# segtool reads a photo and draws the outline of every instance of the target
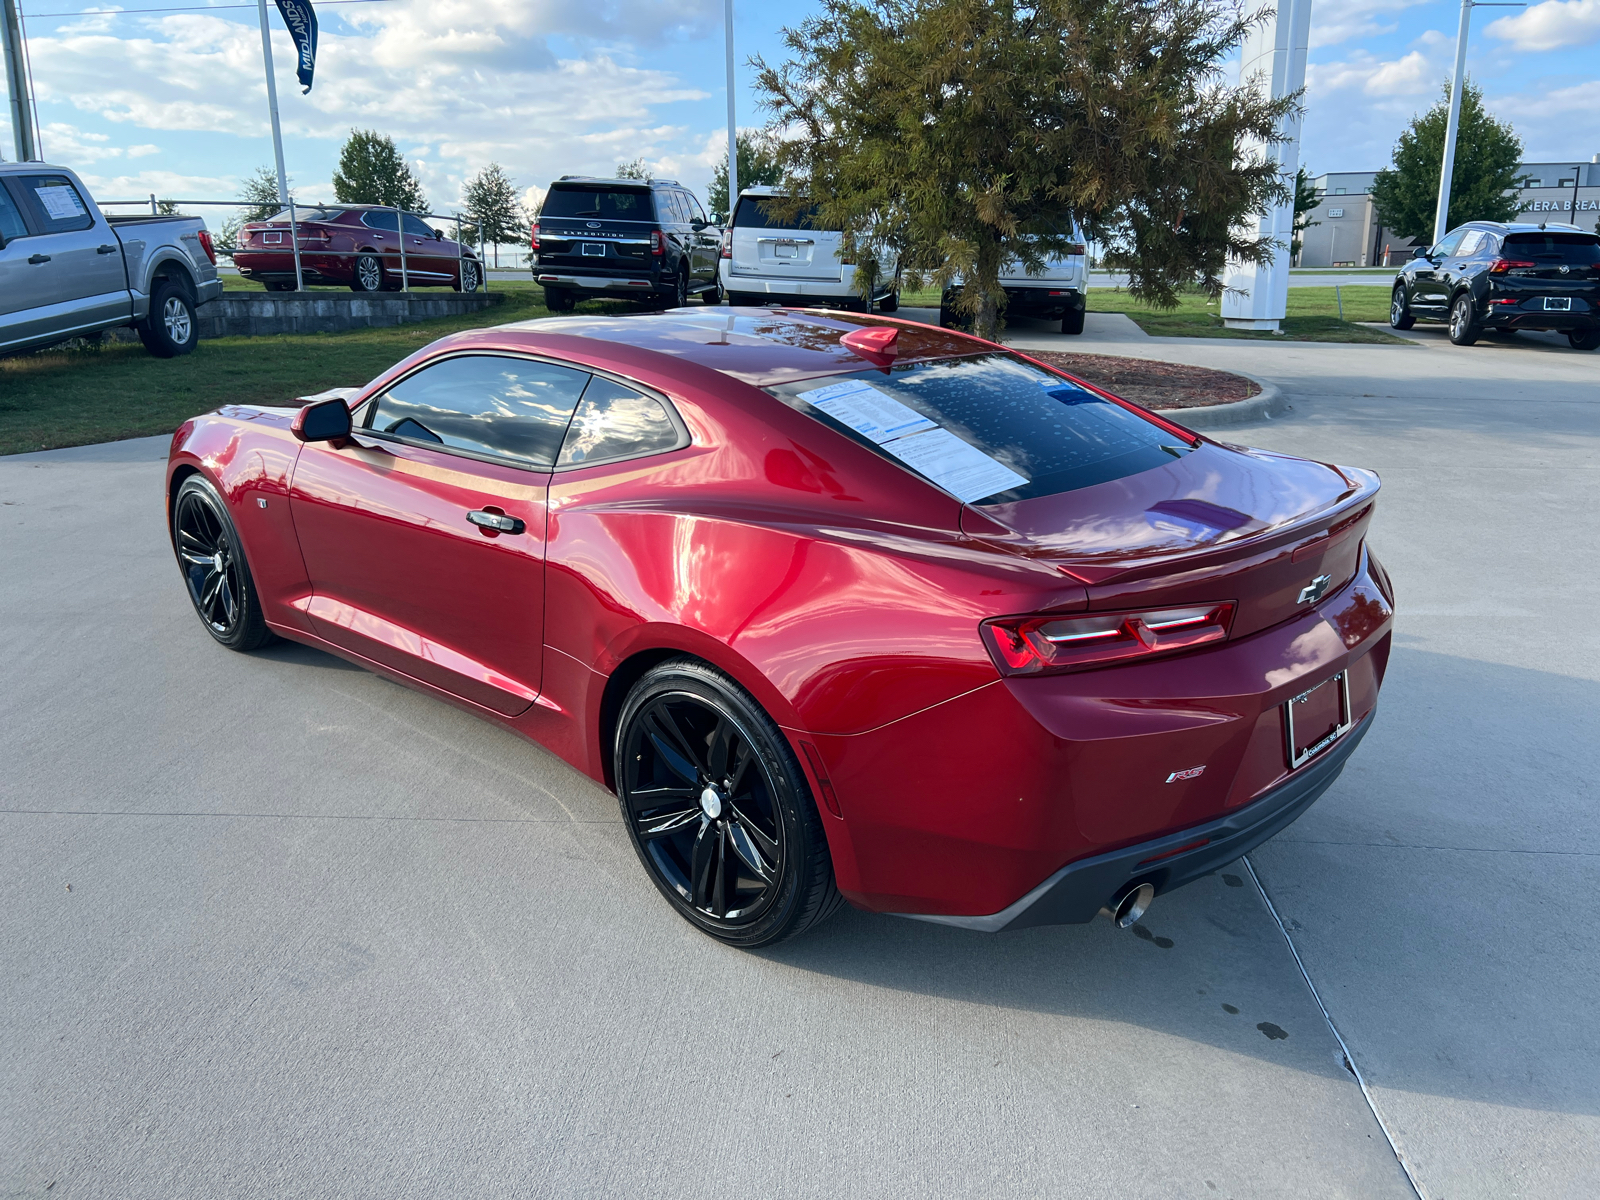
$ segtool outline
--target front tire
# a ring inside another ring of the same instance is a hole
[[[213,485],[201,475],[192,475],[183,481],[173,501],[171,537],[191,602],[203,626],[219,644],[237,651],[252,651],[276,639],[266,624],[241,542],[223,500]]]
[[[1464,293],[1456,297],[1451,307],[1449,329],[1449,336],[1452,343],[1458,346],[1472,346],[1478,339],[1480,333],[1470,294]]]
[[[158,283],[151,293],[149,313],[135,328],[147,351],[155,357],[169,358],[192,353],[198,338],[198,330],[194,304],[186,289],[175,281],[168,279]]]
[[[1410,309],[1404,286],[1394,287],[1391,301],[1390,324],[1392,328],[1403,331],[1413,328],[1415,324],[1415,317]]]
[[[356,257],[349,286],[352,291],[359,293],[372,293],[384,290],[385,282],[383,265],[377,255],[363,252]]]
[[[613,766],[623,821],[646,873],[679,914],[703,933],[731,945],[752,950],[793,937],[824,920],[841,904],[820,819],[802,769],[781,730],[743,688],[722,672],[698,660],[676,658],[651,669],[630,691],[618,719]]]
[[[466,293],[474,293],[478,291],[481,284],[481,273],[477,264],[474,260],[461,259],[459,274],[454,286],[456,291]]]

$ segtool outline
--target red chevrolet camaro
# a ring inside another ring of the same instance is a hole
[[[1371,472],[1215,442],[1012,351],[951,331],[882,318],[790,310],[688,309],[656,315],[559,319],[460,333],[431,344],[361,389],[294,407],[229,406],[184,423],[173,439],[166,490],[171,533],[189,595],[204,626],[223,646],[249,651],[277,634],[339,655],[517,730],[615,791],[641,863],[670,904],[704,932],[738,946],[765,946],[817,923],[845,899],[862,908],[987,931],[1089,920],[1102,910],[1130,925],[1155,896],[1230,862],[1291,822],[1329,786],[1370,726],[1390,650],[1393,590],[1365,541],[1379,482]]]

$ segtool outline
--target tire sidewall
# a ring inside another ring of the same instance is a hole
[[[361,293],[375,293],[383,290],[385,279],[385,273],[381,262],[375,254],[363,252],[354,260],[350,285],[351,290]],[[362,280],[362,266],[364,262],[373,262],[377,268],[377,285],[369,288]]]
[[[1448,320],[1449,337],[1453,344],[1464,346],[1472,345],[1476,341],[1475,314],[1472,310],[1472,302],[1469,295],[1463,294],[1452,300]],[[1466,317],[1460,322],[1458,330],[1457,311],[1466,306]]]
[[[783,939],[802,916],[807,887],[806,869],[823,834],[808,784],[791,748],[774,722],[738,684],[718,670],[696,660],[672,660],[648,671],[631,689],[618,716],[613,747],[613,768],[622,819],[633,847],[649,878],[674,909],[700,931],[734,947],[757,948]],[[638,835],[628,806],[624,757],[632,724],[642,708],[659,697],[674,693],[690,695],[721,710],[755,749],[771,787],[775,811],[782,822],[783,863],[778,895],[762,915],[747,925],[729,926],[701,914],[661,877]]]
[[[193,351],[198,340],[198,322],[194,303],[186,290],[179,284],[169,279],[161,282],[150,295],[148,316],[138,330],[147,349],[156,356],[166,358],[188,354]],[[189,337],[180,343],[170,335],[166,327],[165,312],[168,304],[175,299],[184,307],[188,317]]]
[[[169,532],[185,593],[197,618],[208,634],[221,645],[234,650],[253,649],[271,637],[267,634],[247,556],[227,505],[214,485],[202,474],[193,474],[185,479],[174,496]],[[228,633],[219,633],[200,611],[189,589],[186,569],[180,554],[177,521],[185,496],[196,493],[219,518],[238,566],[240,616]]]
[[[1410,314],[1408,298],[1403,285],[1398,285],[1392,292],[1391,303],[1390,324],[1392,328],[1403,330],[1411,328],[1415,321]]]

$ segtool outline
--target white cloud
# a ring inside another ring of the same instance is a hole
[[[1343,3],[1314,6],[1310,34],[1310,44],[1313,49],[1342,43],[1353,39],[1391,33],[1397,28],[1392,16],[1401,10],[1423,3],[1428,0],[1343,0]]]
[[[1586,45],[1600,39],[1600,0],[1545,0],[1518,14],[1497,19],[1487,26],[1485,32],[1491,37],[1511,43],[1515,49],[1527,52],[1539,52]]]
[[[1365,52],[1358,53],[1345,62],[1309,65],[1307,73],[1308,98],[1322,98],[1341,91],[1357,91],[1369,97],[1382,98],[1420,95],[1437,90],[1440,69],[1419,51],[1413,50],[1397,60],[1381,60]]]

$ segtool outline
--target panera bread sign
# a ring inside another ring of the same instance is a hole
[[[1570,195],[1563,199],[1549,200],[1523,197],[1521,212],[1574,212],[1574,200]],[[1576,211],[1600,211],[1600,199],[1579,199],[1576,203]]]

